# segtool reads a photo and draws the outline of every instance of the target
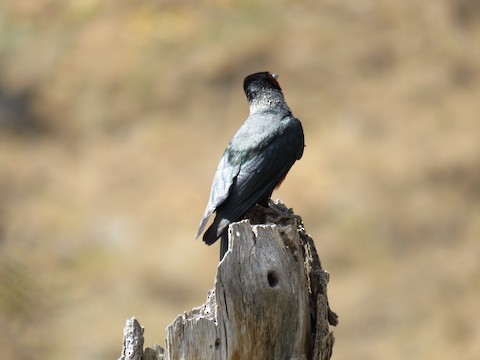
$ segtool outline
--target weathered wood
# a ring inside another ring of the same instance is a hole
[[[268,209],[257,207],[248,214],[249,219],[231,225],[229,229],[229,250],[218,266],[215,287],[209,294],[205,304],[179,316],[166,330],[166,346],[164,351],[160,346],[145,349],[143,359],[163,359],[167,360],[186,359],[303,359],[325,360],[330,359],[334,341],[329,325],[337,325],[337,316],[329,308],[327,294],[328,273],[323,270],[312,239],[305,231],[301,218],[280,203],[271,203]],[[143,345],[143,329],[134,318],[128,321],[124,333],[124,348],[121,360],[138,359],[138,346]],[[258,222],[265,225],[250,225]]]
[[[126,321],[126,325],[124,329],[123,346],[122,354],[119,360],[142,360],[144,352],[143,353],[144,336],[143,338],[144,328],[140,324],[135,318],[131,318]]]

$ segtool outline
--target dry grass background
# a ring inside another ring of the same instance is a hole
[[[303,216],[327,270],[331,273],[330,302],[341,318],[336,331],[334,359],[480,359],[480,203],[480,4],[474,0],[402,1],[222,1],[157,1],[39,0],[3,2],[0,6],[0,345],[3,357],[14,359],[110,359],[119,357],[124,320],[135,314],[146,328],[146,345],[164,341],[164,328],[180,313],[202,303],[212,285],[219,251],[193,240],[217,163],[227,141],[246,116],[248,111],[241,85],[244,75],[265,69],[277,72],[291,108],[304,124],[307,145],[305,154],[276,195]]]

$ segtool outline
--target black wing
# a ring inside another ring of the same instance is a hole
[[[277,134],[266,146],[254,153],[250,152],[248,157],[240,166],[239,172],[234,179],[227,197],[216,209],[217,217],[214,223],[204,236],[204,242],[213,243],[225,230],[229,223],[240,220],[248,210],[258,203],[267,200],[275,188],[287,174],[296,160],[300,159],[303,153],[304,143],[303,131],[300,122],[296,119],[290,119],[291,125],[285,129],[282,134]]]

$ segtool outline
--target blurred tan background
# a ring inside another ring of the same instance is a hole
[[[228,140],[247,116],[248,108],[242,89],[243,76],[266,69],[277,73],[289,105],[304,124],[307,146],[303,159],[295,165],[281,189],[274,194],[303,217],[308,231],[314,238],[325,269],[331,272],[330,303],[341,319],[335,333],[334,359],[480,359],[480,38],[480,3],[475,0],[404,1],[190,1],[8,0],[0,5],[0,345],[3,359],[115,359],[120,355],[124,321],[135,314],[146,329],[146,346],[164,342],[164,329],[181,312],[203,303],[213,284],[219,245],[210,248],[193,239],[206,204],[214,171]]]

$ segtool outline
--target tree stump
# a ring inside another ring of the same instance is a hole
[[[205,304],[177,317],[166,330],[166,349],[159,346],[143,349],[143,329],[135,318],[128,320],[124,332],[123,351],[120,360],[130,360],[219,359],[304,359],[325,360],[331,357],[334,339],[328,325],[337,325],[337,315],[330,310],[327,297],[327,285],[330,275],[323,270],[312,239],[304,229],[302,219],[281,203],[269,203],[269,208],[257,206],[247,214],[247,220],[232,224],[229,228],[229,250],[217,268],[215,287],[208,294]]]

